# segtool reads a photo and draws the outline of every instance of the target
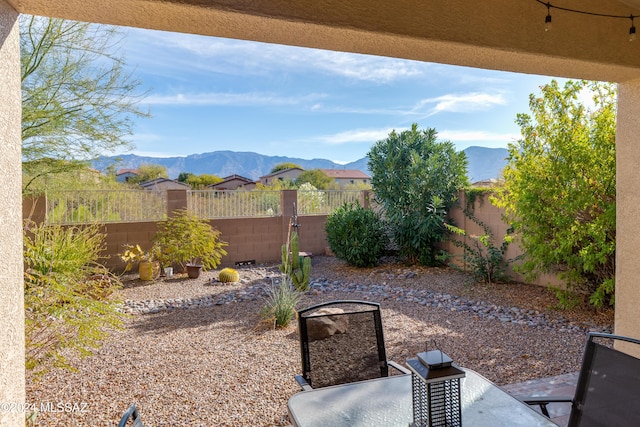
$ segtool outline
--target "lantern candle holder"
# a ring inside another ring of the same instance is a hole
[[[465,376],[465,372],[455,365],[449,357],[440,350],[432,350],[419,353],[416,358],[408,359],[407,364],[412,373],[413,421],[409,427],[462,427],[461,404],[461,387],[460,380]]]

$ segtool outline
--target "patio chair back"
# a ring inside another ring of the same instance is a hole
[[[298,322],[301,346],[302,366],[302,377],[314,388],[388,376],[388,367],[383,335],[380,306],[376,303],[360,301],[334,301],[309,307],[298,312]]]
[[[625,342],[628,348],[640,355],[640,340],[615,335],[599,333],[590,333],[587,342],[582,366],[579,376],[569,422],[569,427],[579,426],[583,427],[600,426],[640,426],[640,359],[600,343],[607,340],[615,342],[616,347]]]
[[[131,421],[132,423],[132,427],[144,427],[143,423],[140,416],[135,404],[131,404],[127,410],[124,413],[117,427],[126,427],[128,422]]]

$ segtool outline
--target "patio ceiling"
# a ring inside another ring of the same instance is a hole
[[[640,78],[640,39],[635,42],[627,41],[631,20],[593,16],[552,9],[553,30],[544,32],[546,7],[535,0],[272,0],[266,1],[244,0],[71,0],[60,1],[40,0],[7,0],[18,12],[95,22],[154,29],[379,55],[492,69],[557,76],[621,82]],[[635,9],[630,5],[640,3],[636,0],[611,1],[591,0],[553,0],[554,5],[597,13],[627,16],[631,14],[640,15],[640,5]]]

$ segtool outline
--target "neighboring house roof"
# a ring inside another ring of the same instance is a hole
[[[235,174],[225,178],[221,181],[217,183],[208,185],[207,188],[217,189],[224,190],[232,190],[242,186],[243,187],[249,184],[253,184],[255,182],[248,178]]]
[[[260,177],[260,180],[262,180],[270,178],[274,178],[280,175],[288,174],[294,171],[298,171],[303,172],[304,170],[300,168],[294,167],[296,168],[291,168],[282,170],[263,176]]]
[[[330,178],[339,179],[371,179],[371,177],[363,172],[359,170],[335,169],[319,169],[324,173]]]
[[[147,181],[139,184],[140,187],[147,189],[157,189],[155,188],[164,189],[190,189],[190,186],[184,183],[173,180],[166,178],[158,178],[153,180]]]
[[[116,171],[116,176],[129,173],[129,174],[133,174],[138,175],[138,170],[136,169],[120,169]]]

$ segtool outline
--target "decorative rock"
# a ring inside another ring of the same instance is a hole
[[[344,313],[344,310],[339,308],[323,308],[316,311],[307,321],[307,332],[309,341],[319,340],[328,338],[336,334],[341,334],[346,333],[348,326],[348,317],[339,315]],[[336,316],[328,316],[326,315],[337,314]]]

